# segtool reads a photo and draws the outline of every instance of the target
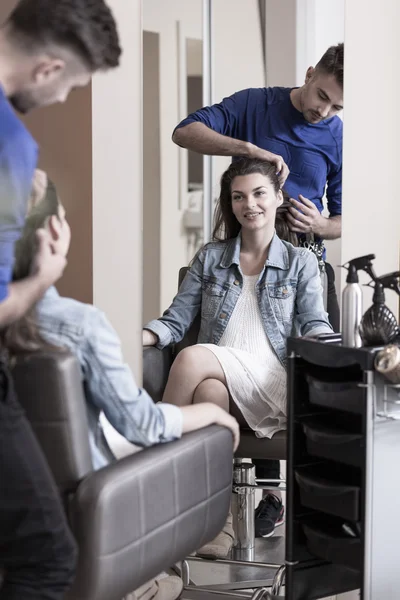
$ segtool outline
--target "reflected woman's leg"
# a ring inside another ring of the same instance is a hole
[[[180,406],[186,406],[194,403],[207,401],[216,403],[226,410],[229,411],[229,403],[225,377],[223,370],[217,358],[211,351],[204,347],[195,345],[184,349],[179,353],[172,366],[162,401]],[[207,392],[209,393],[207,400],[206,398]]]

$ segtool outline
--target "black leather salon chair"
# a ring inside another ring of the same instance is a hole
[[[140,451],[97,471],[93,471],[89,446],[86,410],[80,368],[72,354],[61,353],[41,353],[20,358],[13,370],[17,393],[46,456],[65,505],[71,527],[79,545],[79,560],[75,582],[67,596],[67,600],[119,600],[214,537],[224,524],[228,512],[231,493],[232,463],[232,438],[228,429],[211,427],[184,436],[181,440]]]

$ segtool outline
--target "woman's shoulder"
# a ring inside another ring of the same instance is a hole
[[[205,260],[213,259],[219,259],[224,253],[229,245],[232,244],[232,240],[225,241],[212,241],[205,244],[199,249],[194,257],[191,262],[192,265],[198,258],[203,264]]]
[[[53,293],[51,294],[46,294],[42,300],[38,303],[36,310],[39,323],[42,328],[50,328],[55,331],[68,335],[77,336],[86,336],[89,329],[95,324],[101,321],[103,313],[97,307],[68,297],[64,297]]]
[[[299,246],[295,246],[291,243],[287,241],[280,239],[281,245],[282,243],[285,248],[285,249],[289,256],[290,257],[298,259],[299,258],[306,260],[308,256],[314,254],[311,252],[306,248]]]
[[[228,245],[232,243],[232,240],[226,240],[224,241],[212,241],[205,244],[202,249],[205,253],[216,252],[222,252],[226,249]]]

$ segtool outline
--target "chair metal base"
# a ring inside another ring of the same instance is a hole
[[[273,543],[277,548],[281,542],[281,538],[273,537],[268,540],[262,539],[255,539],[254,520],[254,495],[256,489],[278,490],[270,483],[279,483],[279,490],[286,490],[281,484],[286,484],[285,480],[256,480],[253,465],[240,459],[234,459],[234,472],[232,494],[233,499],[232,504],[233,522],[235,527],[235,545],[227,559],[209,560],[193,556],[188,557],[181,565],[181,573],[184,584],[183,598],[189,600],[213,600],[219,596],[222,600],[236,600],[240,598],[248,600],[271,600],[278,598],[284,584],[285,568],[281,563],[272,563],[267,559]],[[218,583],[212,583],[197,585],[191,579],[190,563],[198,563],[205,567],[205,573],[209,572],[213,565],[224,565],[228,568],[234,566],[239,567],[246,572],[241,574],[240,580]],[[266,571],[264,579],[258,571],[257,578],[248,577],[249,572],[254,569]]]
[[[213,600],[219,597],[222,600],[234,600],[240,598],[244,600],[270,600],[284,597],[279,595],[284,584],[284,579],[285,567],[281,566],[276,572],[274,577],[268,577],[264,579],[244,579],[227,583],[197,585],[191,580],[190,573],[191,573],[188,561],[183,561],[181,568],[182,577],[184,582],[184,590],[182,596],[184,599],[199,600]],[[276,565],[261,563],[257,563],[257,566],[266,569],[276,568]],[[227,565],[232,564],[236,564],[236,561],[226,561]],[[210,562],[203,559],[197,559],[203,562],[210,564]],[[247,568],[250,568],[247,562]],[[189,561],[193,560],[192,556]],[[221,560],[220,563],[225,562]]]

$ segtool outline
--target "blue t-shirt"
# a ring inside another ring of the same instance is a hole
[[[311,200],[321,212],[323,208],[322,200],[326,188],[329,216],[341,215],[342,179],[342,137],[343,125],[341,119],[336,116],[316,124],[309,124],[293,105],[290,98],[291,88],[274,87],[272,88],[251,88],[236,93],[213,106],[203,108],[190,115],[177,126],[178,128],[193,122],[201,122],[215,131],[226,136],[252,143],[259,147],[282,156],[291,171],[284,187],[286,192],[292,197],[298,199],[299,193]]]
[[[33,177],[37,162],[38,149],[37,145],[28,131],[16,115],[0,86],[0,303],[8,296],[8,285],[12,279],[12,273],[14,258],[14,244],[19,239],[25,220],[28,200],[31,192]]]

